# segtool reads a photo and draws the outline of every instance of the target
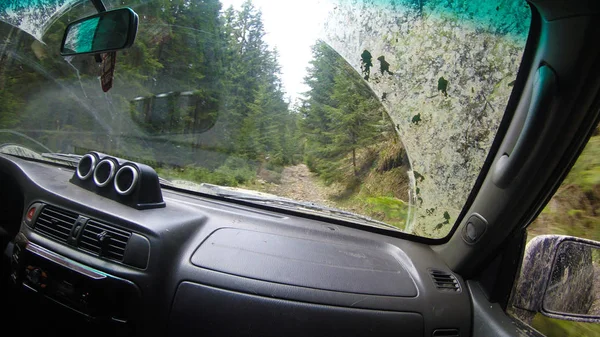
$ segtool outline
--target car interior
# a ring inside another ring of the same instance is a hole
[[[507,313],[523,260],[527,225],[533,221],[564,179],[600,120],[600,24],[600,3],[594,1],[531,0],[532,22],[523,58],[501,125],[475,185],[448,238],[430,239],[337,219],[186,190],[163,183],[151,166],[95,151],[83,155],[75,167],[0,153],[0,248],[2,255],[0,291],[3,307],[1,333],[21,335],[48,333],[53,335],[278,336],[542,336],[538,332]]]

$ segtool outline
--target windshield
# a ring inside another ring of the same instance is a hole
[[[218,190],[221,196],[315,213],[430,238],[443,238],[451,231],[483,166],[512,91],[528,33],[531,12],[526,2],[518,0],[461,1],[457,0],[389,0],[385,1],[315,0],[292,1],[182,0],[104,0],[107,9],[130,7],[139,15],[139,32],[132,48],[117,52],[112,89],[103,92],[100,77],[102,68],[93,55],[60,57],[59,50],[67,24],[97,12],[90,1],[47,0],[43,1],[13,1],[0,7],[0,152],[54,161],[95,150],[154,166],[166,185],[202,192]]]

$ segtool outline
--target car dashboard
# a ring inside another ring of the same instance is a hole
[[[2,198],[15,235],[5,254],[10,261],[9,279],[16,301],[27,308],[27,321],[52,318],[52,326],[60,327],[77,322],[111,334],[140,335],[304,336],[471,336],[472,306],[464,281],[450,270],[428,245],[316,218],[310,218],[291,212],[283,213],[221,198],[159,186],[164,204],[147,208],[138,208],[76,182],[74,169],[0,154],[0,182],[6,182]],[[7,207],[16,197],[23,207]]]

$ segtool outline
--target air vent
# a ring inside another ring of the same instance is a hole
[[[76,213],[71,212],[51,206],[45,206],[38,217],[34,229],[34,231],[58,241],[66,243],[69,237],[69,235],[78,217]]]
[[[458,281],[455,276],[447,272],[436,270],[430,270],[430,274],[435,285],[438,289],[442,291],[455,292],[460,292],[460,286]]]
[[[460,337],[459,330],[457,329],[435,329],[432,335],[434,337]]]
[[[127,244],[130,237],[131,233],[93,220],[89,220],[86,225],[82,233],[79,243],[79,248],[87,251],[99,256],[122,262]]]

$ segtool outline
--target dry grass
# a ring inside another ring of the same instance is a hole
[[[557,234],[570,235],[600,241],[600,136],[593,136],[561,186],[551,200],[538,217],[528,228],[528,238],[543,234]]]
[[[339,168],[343,180],[329,184],[330,199],[338,207],[369,216],[373,218],[390,224],[402,229],[405,225],[408,207],[406,201],[408,197],[409,182],[407,173],[408,167],[404,150],[399,142],[389,140],[357,151],[357,159],[358,175],[354,174],[351,157],[347,156],[343,161]]]
[[[335,199],[346,199],[356,194],[359,194],[366,197],[394,197],[402,200],[406,200],[408,196],[409,181],[407,176],[408,164],[404,150],[400,143],[393,140],[388,140],[379,144],[358,150],[356,159],[357,165],[357,175],[354,174],[354,170],[352,164],[352,159],[350,155],[345,158],[339,167],[339,173],[342,178],[336,183],[332,183],[333,191],[331,196]]]

